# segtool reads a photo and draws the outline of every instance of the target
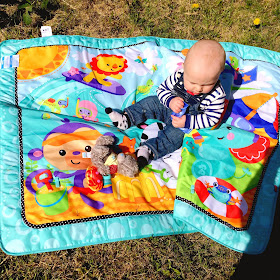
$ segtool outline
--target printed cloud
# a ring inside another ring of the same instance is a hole
[[[95,58],[95,55],[94,54],[90,54],[85,50],[84,50],[81,52],[78,51],[72,55],[73,59],[78,61],[84,64],[85,64],[91,61],[94,56]]]
[[[153,66],[159,66],[163,63],[162,62],[161,58],[158,57],[158,53],[157,51],[150,48],[145,49],[143,52],[135,48],[130,48],[132,49],[127,50],[125,54],[125,58],[127,59],[128,63],[128,67],[126,71],[128,73],[135,73],[140,76],[144,76],[148,73],[152,73]]]

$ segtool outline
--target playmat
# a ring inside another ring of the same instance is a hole
[[[198,231],[234,250],[254,254],[262,252],[266,247],[272,227],[279,183],[278,168],[278,112],[279,108],[280,54],[268,50],[231,43],[222,43],[227,55],[226,67],[220,78],[227,95],[226,106],[222,122],[214,129],[194,130],[185,135],[182,148],[158,160],[152,162],[134,178],[126,177],[117,173],[103,178],[103,186],[100,190],[90,187],[87,170],[92,166],[88,155],[100,135],[115,136],[117,149],[132,155],[141,142],[156,135],[163,125],[155,120],[149,120],[141,126],[122,131],[113,126],[104,109],[108,107],[122,109],[150,95],[155,95],[157,87],[174,71],[181,68],[187,51],[195,41],[149,37],[110,39],[98,39],[79,36],[53,36],[27,40],[7,40],[0,44],[0,121],[1,127],[0,164],[1,168],[0,189],[0,227],[1,247],[7,254],[18,255],[66,249],[89,245],[155,236],[190,233]]]

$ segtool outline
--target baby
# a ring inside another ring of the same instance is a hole
[[[219,80],[219,76],[224,69],[225,63],[225,52],[222,46],[218,42],[211,40],[200,40],[193,45],[189,50],[186,56],[183,69],[177,71],[170,76],[161,84],[157,90],[157,96],[150,96],[126,108],[122,114],[109,108],[104,109],[116,127],[124,130],[128,128],[139,124],[149,119],[156,119],[165,123],[164,129],[159,132],[157,137],[149,139],[140,146],[136,151],[137,159],[140,171],[148,164],[149,159],[157,159],[178,149],[181,147],[184,135],[184,129],[197,129],[210,127],[215,125],[219,121],[224,109],[225,93]],[[174,115],[174,113],[179,113],[186,108],[186,112],[181,116]]]

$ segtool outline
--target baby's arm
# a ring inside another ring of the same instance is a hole
[[[169,104],[169,107],[173,112],[178,113],[179,113],[184,106],[184,102],[182,98],[178,97],[173,97],[175,98],[172,98]]]
[[[177,128],[183,128],[185,127],[186,119],[186,115],[184,115],[180,117],[173,115],[171,115],[172,119],[172,125]]]
[[[177,70],[176,72],[171,75],[158,87],[157,91],[157,95],[159,99],[159,100],[165,107],[169,108],[175,112],[170,106],[171,101],[176,98],[176,94],[175,96],[172,92],[174,86],[177,82],[180,75],[180,72],[179,74]],[[182,106],[181,109],[183,106],[182,104]]]

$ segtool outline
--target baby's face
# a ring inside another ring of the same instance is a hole
[[[210,92],[218,81],[220,73],[217,73],[217,71],[213,71],[210,66],[206,68],[204,67],[199,67],[198,65],[194,66],[195,65],[188,67],[184,67],[184,77],[183,75],[185,89],[191,92],[195,95],[202,94],[206,94]]]
[[[196,77],[194,76],[189,76],[184,74],[184,83],[185,89],[191,92],[195,95],[201,94],[202,93],[206,94],[210,92],[218,81],[218,79],[213,79],[209,81],[210,80],[201,81],[200,79],[196,79]]]

